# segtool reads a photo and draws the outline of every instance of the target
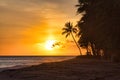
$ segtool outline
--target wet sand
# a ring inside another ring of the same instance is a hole
[[[101,60],[95,59],[73,58],[75,59],[72,59],[60,62],[45,63],[38,65],[28,67],[19,69],[11,69],[0,72],[0,80],[120,80],[120,63],[115,63],[108,61]]]

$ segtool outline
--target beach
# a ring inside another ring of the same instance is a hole
[[[54,62],[58,62],[70,59],[74,58],[76,56],[1,56],[0,59],[0,72],[4,70],[11,69],[16,69],[30,66],[34,65],[38,65],[43,63]]]
[[[13,69],[5,70],[1,72],[0,73],[0,79],[3,80],[120,80],[120,63],[114,63],[109,61],[96,59],[79,58],[74,58],[72,59],[59,62],[55,62],[43,63],[39,65],[36,65],[28,67],[17,69]]]

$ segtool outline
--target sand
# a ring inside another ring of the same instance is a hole
[[[38,65],[33,66],[19,69],[13,69],[7,70],[0,72],[0,80],[120,80],[120,63],[115,63],[108,61],[93,59],[74,58],[74,59],[64,61],[60,62],[45,63]]]

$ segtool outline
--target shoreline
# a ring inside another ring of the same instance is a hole
[[[81,58],[83,59],[78,58],[74,58],[74,59],[67,60],[59,62],[55,62],[43,63],[39,65],[36,65],[28,67],[17,69],[13,69],[5,70],[1,72],[0,73],[0,78],[2,78],[2,80],[119,80],[120,78],[119,73],[120,75],[120,64],[116,63],[114,63],[107,61],[95,59],[90,59],[84,58],[86,59]]]
[[[19,69],[31,66],[32,65],[15,65],[17,66],[6,67],[0,68],[0,72],[7,70],[15,69]]]
[[[17,69],[27,67],[34,65],[38,65],[44,63],[52,62],[56,62],[63,61],[68,59],[75,58],[72,56],[3,56],[5,57],[0,57],[1,62],[0,71],[0,72],[4,70],[11,69]],[[5,65],[4,63],[5,61]],[[33,63],[34,62],[36,63]]]

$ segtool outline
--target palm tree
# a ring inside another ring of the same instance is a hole
[[[75,43],[79,50],[81,56],[82,54],[80,47],[74,37],[73,33],[77,33],[77,29],[73,27],[72,23],[71,22],[67,22],[65,25],[65,27],[61,30],[63,30],[62,35],[66,34],[66,38],[71,35]]]

